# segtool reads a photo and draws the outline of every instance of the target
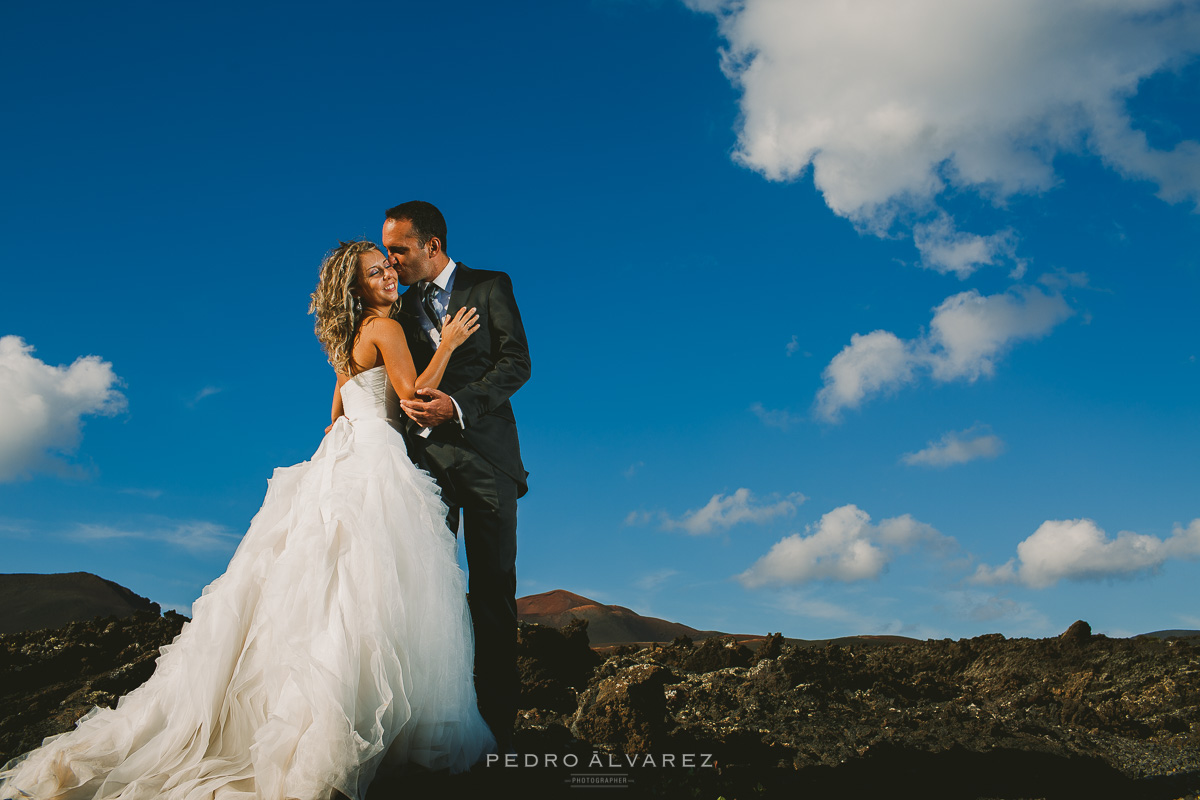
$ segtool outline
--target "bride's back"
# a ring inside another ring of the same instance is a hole
[[[394,422],[402,418],[398,396],[392,388],[384,364],[362,370],[341,385],[341,392],[345,416],[352,424],[369,420],[380,419]]]

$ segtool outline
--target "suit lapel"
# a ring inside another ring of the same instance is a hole
[[[418,342],[430,350],[430,358],[435,347],[422,325],[423,312],[420,307],[420,293],[415,283],[402,294],[399,320],[404,328],[411,347]],[[461,263],[455,263],[454,281],[449,300],[448,314],[452,317],[460,309],[464,307],[474,283],[473,270]]]
[[[408,318],[415,319],[418,299],[417,285],[413,284],[412,286],[408,287],[401,297],[400,308],[401,315]]]
[[[401,297],[399,313],[395,315],[407,332],[417,322],[416,312],[416,297],[417,295],[416,284],[408,288]]]
[[[401,324],[411,347],[418,343],[422,343],[431,346],[427,335],[421,325],[419,303],[419,292],[415,283],[401,296],[400,311],[397,315],[398,320]]]
[[[448,313],[452,317],[462,308],[466,305],[466,299],[473,285],[472,269],[461,263],[456,263],[454,275],[454,282],[449,301]]]

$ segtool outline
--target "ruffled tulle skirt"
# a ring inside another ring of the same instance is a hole
[[[93,708],[71,732],[46,740],[42,747],[9,763],[0,774],[0,797],[168,799],[327,798],[335,792],[359,799],[380,767],[414,762],[430,769],[464,770],[495,745],[493,737],[477,711],[472,678],[473,643],[463,575],[434,482],[408,460],[401,437],[381,419],[352,424],[342,418],[326,437],[311,461],[274,471],[265,500],[224,574],[207,587],[193,607],[193,619],[162,652],[152,677],[111,709]]]

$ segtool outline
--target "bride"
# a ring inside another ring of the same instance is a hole
[[[478,328],[476,310],[461,310],[443,326],[441,344],[428,368],[417,376],[400,324],[388,317],[398,297],[397,274],[373,244],[359,241],[340,244],[325,260],[309,312],[317,314],[316,332],[339,376],[330,427],[311,461],[275,470],[264,500],[224,574],[204,589],[179,637],[162,649],[153,677],[110,709],[95,707],[73,729],[0,768],[0,798],[97,798],[195,800],[362,798],[378,768],[414,762],[430,769],[466,770],[496,744],[478,711],[472,677],[473,643],[463,575],[435,482],[411,463],[395,424],[400,417],[398,398],[412,398],[417,388],[438,386],[451,352]]]

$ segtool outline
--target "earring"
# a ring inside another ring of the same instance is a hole
[[[362,314],[362,302],[360,297],[356,297],[354,303],[353,309],[355,314]]]

